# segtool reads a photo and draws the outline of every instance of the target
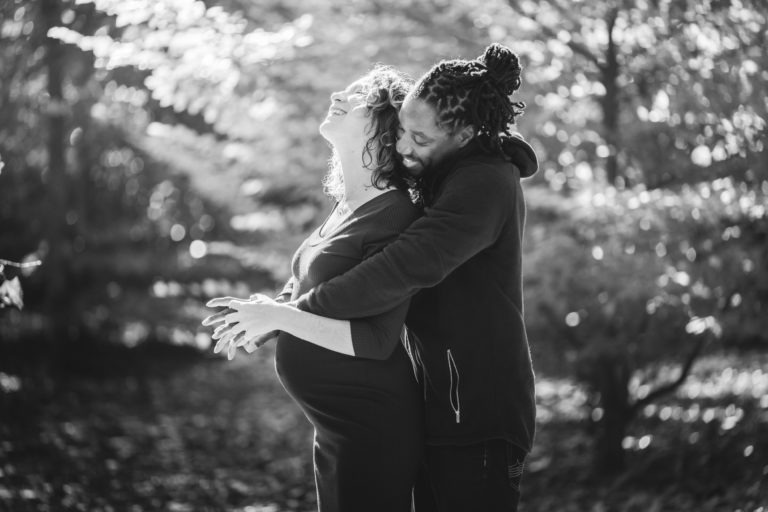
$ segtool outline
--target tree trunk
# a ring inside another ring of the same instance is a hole
[[[631,373],[628,363],[623,357],[605,354],[598,357],[594,369],[594,385],[600,396],[599,405],[603,412],[597,423],[598,430],[596,438],[594,466],[596,473],[603,475],[614,474],[623,470],[625,466],[624,450],[622,444],[631,415],[628,386]]]
[[[620,148],[619,120],[620,110],[618,79],[620,69],[617,57],[617,48],[612,34],[618,13],[615,9],[610,12],[609,17],[606,21],[608,34],[608,47],[605,55],[606,61],[601,67],[601,80],[606,91],[601,103],[603,118],[603,135],[609,149],[609,154],[606,160],[606,180],[609,185],[618,185],[625,178],[619,169],[618,160],[618,155]]]
[[[51,342],[67,338],[69,333],[68,299],[67,295],[70,251],[68,238],[66,234],[67,194],[67,185],[65,151],[66,129],[66,105],[63,95],[64,65],[64,48],[58,40],[46,36],[45,41],[46,54],[45,63],[48,76],[47,92],[49,96],[47,109],[48,123],[47,145],[48,155],[48,164],[45,174],[47,197],[46,240],[49,248],[44,258],[43,274],[46,285],[45,309],[50,321],[48,333]],[[46,32],[51,28],[60,24],[60,11],[59,0],[42,0],[40,5],[42,22]]]
[[[77,218],[75,222],[75,233],[81,238],[79,250],[84,250],[89,219],[89,200],[94,192],[92,181],[92,172],[98,152],[94,153],[91,132],[92,120],[90,112],[96,100],[93,88],[89,86],[94,73],[95,56],[90,52],[81,52],[68,58],[68,62],[73,62],[74,71],[68,72],[68,77],[78,92],[78,97],[72,108],[72,126],[77,136],[69,139],[74,151],[74,158],[70,174],[73,180],[72,195],[69,199],[69,205],[77,211]],[[86,5],[76,10],[77,16],[73,29],[86,34],[95,32],[98,28],[98,18],[92,6]],[[73,253],[77,252],[79,248],[75,247]]]

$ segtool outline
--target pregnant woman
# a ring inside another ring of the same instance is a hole
[[[410,359],[399,338],[410,301],[406,298],[399,305],[377,316],[349,321],[330,321],[284,305],[277,314],[249,318],[246,302],[205,319],[206,326],[226,318],[227,323],[216,330],[213,338],[222,338],[216,347],[239,344],[246,327],[257,322],[259,332],[280,329],[276,350],[276,368],[282,384],[315,427],[314,464],[320,512],[410,512],[411,494],[423,450],[423,404]],[[406,173],[395,150],[399,127],[398,110],[412,83],[391,67],[378,66],[342,91],[333,93],[328,114],[318,129],[333,148],[330,170],[324,181],[326,192],[337,200],[328,218],[302,244],[292,260],[292,277],[280,297],[289,302],[319,284],[351,269],[395,239],[420,213],[410,200]],[[208,306],[229,306],[229,298],[212,300]]]

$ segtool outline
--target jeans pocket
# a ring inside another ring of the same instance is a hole
[[[507,477],[510,487],[514,490],[519,493],[523,473],[525,465],[525,454],[511,443],[507,443]]]
[[[507,466],[507,474],[508,480],[510,485],[514,490],[519,492],[524,468],[524,462],[513,462]]]

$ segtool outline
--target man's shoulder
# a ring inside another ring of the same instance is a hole
[[[499,157],[492,155],[479,154],[467,157],[457,162],[453,170],[448,177],[446,182],[454,180],[458,183],[462,183],[468,181],[478,183],[478,186],[487,187],[501,187],[503,188],[514,187],[520,178],[520,171],[514,164]]]

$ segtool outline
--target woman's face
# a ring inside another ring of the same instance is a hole
[[[370,115],[366,100],[368,91],[363,79],[351,83],[345,90],[332,93],[331,98],[331,104],[327,115],[319,128],[321,135],[337,147],[341,144],[353,144],[357,147],[362,147],[367,139],[370,127]]]

